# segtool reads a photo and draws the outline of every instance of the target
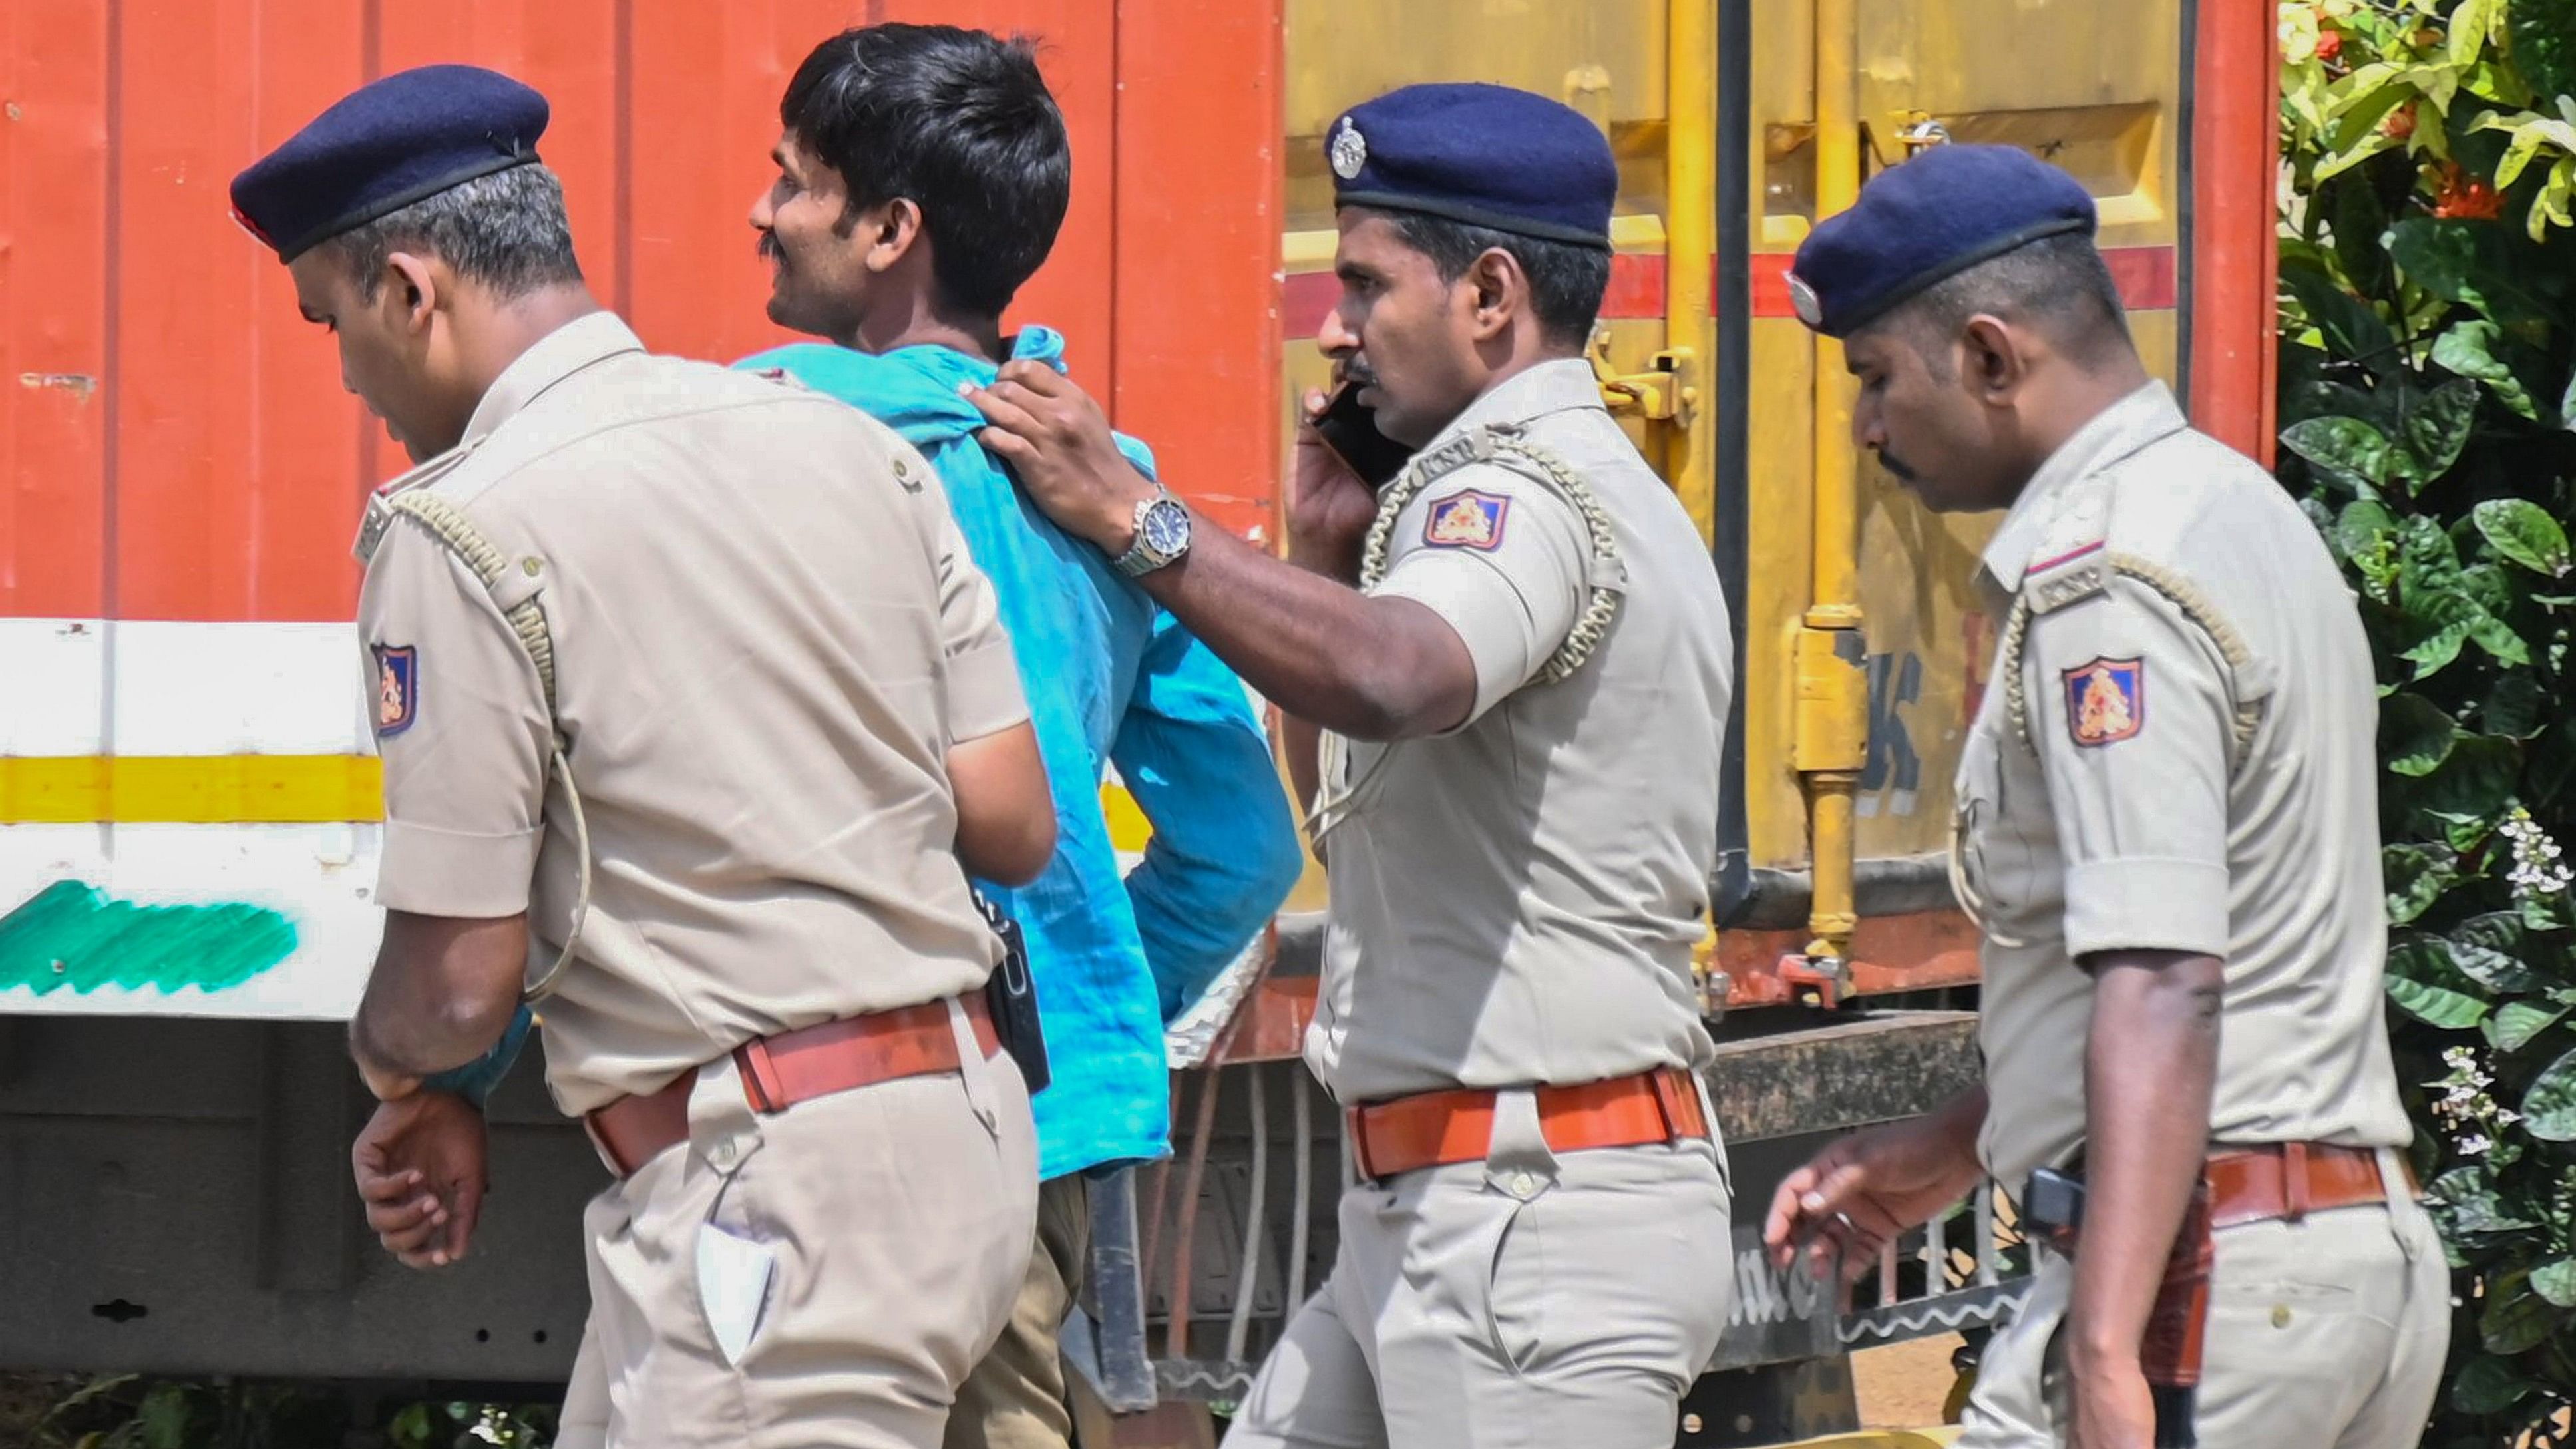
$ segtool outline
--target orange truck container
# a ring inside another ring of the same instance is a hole
[[[775,343],[748,226],[786,76],[816,40],[849,24],[924,19],[1035,33],[1074,138],[1076,195],[1057,253],[1014,310],[1068,334],[1074,371],[1211,519],[1265,542],[1276,527],[1290,400],[1324,370],[1310,341],[1334,294],[1324,130],[1353,101],[1415,79],[1497,79],[1561,97],[1605,127],[1624,169],[1616,267],[1595,354],[1605,392],[1701,525],[1745,632],[1730,786],[1704,991],[1727,1048],[1716,1082],[1747,1207],[1818,1134],[1918,1110],[1973,1073],[1974,935],[1946,894],[1947,783],[1992,640],[1964,585],[1990,521],[1930,518],[1853,453],[1840,357],[1790,316],[1783,277],[1796,243],[1875,171],[1944,141],[2007,141],[2059,161],[2093,190],[2143,349],[2208,430],[2258,455],[2270,447],[2274,72],[2270,8],[2255,0],[555,0],[22,0],[0,8],[0,1212],[3,1360],[50,1367],[538,1382],[567,1367],[584,1298],[570,1223],[597,1173],[522,1071],[495,1106],[497,1196],[475,1260],[436,1278],[398,1273],[363,1241],[344,1162],[362,1108],[332,1028],[355,1004],[381,922],[371,899],[380,800],[351,632],[360,500],[401,458],[339,386],[329,341],[298,318],[285,273],[227,219],[228,177],[359,81],[413,64],[463,59],[514,72],[554,102],[543,154],[563,177],[590,279],[656,350],[726,359]],[[1334,1136],[1293,1053],[1309,1005],[1321,873],[1311,871],[1273,936],[1174,1031],[1180,1159],[1103,1193],[1104,1281],[1076,1337],[1076,1357],[1114,1406],[1228,1398],[1330,1250]],[[1748,1259],[1710,1415],[1709,1445],[1824,1431],[1849,1416],[1844,1348],[1910,1333],[1918,1299],[1973,1325],[2010,1301],[1990,1263],[1967,1281],[1890,1271],[1875,1310],[1849,1317]],[[1126,847],[1144,828],[1109,786]]]

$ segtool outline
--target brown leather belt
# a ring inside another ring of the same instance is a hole
[[[733,1050],[747,1102],[758,1113],[776,1113],[808,1100],[900,1078],[959,1070],[960,1060],[946,1000],[833,1021],[749,1042]],[[688,1103],[698,1075],[693,1068],[654,1093],[626,1096],[585,1114],[584,1121],[603,1159],[621,1179],[689,1136]],[[960,997],[980,1049],[988,1059],[999,1049],[982,991]]]
[[[1647,1145],[1711,1135],[1698,1091],[1687,1072],[1668,1069],[1573,1086],[1540,1086],[1534,1092],[1543,1138],[1554,1152]],[[1347,1109],[1346,1118],[1358,1176],[1374,1182],[1428,1167],[1483,1161],[1489,1153],[1496,1097],[1493,1090],[1461,1089],[1413,1095]]]
[[[2311,1213],[2388,1201],[2388,1189],[2381,1175],[2378,1150],[2325,1144],[2293,1143],[2251,1147],[2223,1147],[2211,1153],[2204,1174],[2211,1192],[2213,1229],[2272,1220],[2297,1221]],[[2401,1174],[2410,1195],[2419,1191],[2412,1169],[2400,1156]]]

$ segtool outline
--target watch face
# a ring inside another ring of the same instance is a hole
[[[1161,556],[1172,556],[1185,548],[1188,540],[1190,520],[1186,507],[1169,500],[1161,500],[1147,510],[1139,530],[1139,540],[1149,552]]]

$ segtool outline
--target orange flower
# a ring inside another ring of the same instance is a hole
[[[2343,38],[2340,32],[2331,29],[2321,30],[2316,46],[2316,55],[2323,60],[2332,61],[2338,57],[2343,44]]]
[[[2416,129],[2417,121],[2414,104],[2408,103],[2391,112],[2383,123],[2383,131],[2392,138],[2402,141],[2410,137]]]
[[[2445,162],[2440,167],[2433,208],[2435,217],[2465,219],[2496,219],[2501,213],[2502,197],[2491,184],[2482,178],[2468,176],[2457,163]]]

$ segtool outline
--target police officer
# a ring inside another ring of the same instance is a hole
[[[1854,436],[1935,511],[2005,510],[1975,584],[2000,629],[1998,655],[1958,773],[1958,886],[1983,926],[1985,1086],[1929,1118],[1847,1138],[1781,1185],[1766,1230],[1783,1260],[1802,1243],[1864,1263],[1885,1239],[1958,1202],[1984,1171],[2015,1193],[2042,1167],[2084,1178],[2084,1207],[2073,1255],[2043,1251],[2028,1301],[1983,1355],[1964,1445],[2147,1446],[2155,1419],[2141,1339],[2190,1202],[2205,1185],[2216,1253],[2195,1422],[2202,1446],[2411,1446],[2427,1417],[2445,1350],[2450,1301],[2443,1255],[2399,1155],[2410,1139],[2385,1037],[2372,662],[2354,602],[2314,527],[2264,470],[2194,431],[2134,350],[2081,186],[2017,149],[1954,145],[1881,174],[1799,249],[1790,293],[1809,327],[1836,340],[1860,386]]]
[[[986,436],[1056,521],[1136,571],[1152,594],[1301,726],[1290,733],[1290,760],[1329,872],[1330,918],[1308,1062],[1347,1109],[1357,1182],[1341,1201],[1338,1256],[1323,1289],[1294,1316],[1231,1429],[1235,1446],[1669,1445],[1679,1397],[1714,1352],[1731,1296],[1727,1181],[1695,1070],[1711,1058],[1689,971],[1712,870],[1732,645],[1718,580],[1686,514],[1608,416],[1584,353],[1608,277],[1616,163],[1601,131],[1561,104],[1499,86],[1430,84],[1392,92],[1340,117],[1326,140],[1339,203],[1341,299],[1318,339],[1384,434],[1419,455],[1377,495],[1302,431],[1285,563],[1195,519],[1123,460],[1097,408],[1051,371],[1017,363],[977,400],[995,426]]]
[[[480,1165],[454,1170],[459,1101],[418,1084],[491,1048],[527,991],[539,999],[551,1089],[618,1177],[586,1212],[591,1307],[560,1444],[937,1446],[951,1393],[1006,1321],[1033,1238],[1035,1162],[1026,1093],[980,1002],[1000,947],[977,913],[959,860],[1004,881],[1031,877],[1053,848],[1052,814],[1007,638],[919,455],[853,409],[765,378],[651,356],[582,286],[556,179],[536,159],[544,98],[491,71],[441,65],[387,77],[351,94],[234,181],[235,213],[288,264],[303,314],[336,334],[346,382],[422,465],[369,503],[359,624],[384,774],[383,943],[350,1042],[383,1107],[368,1131],[381,1168],[453,1220]]]

